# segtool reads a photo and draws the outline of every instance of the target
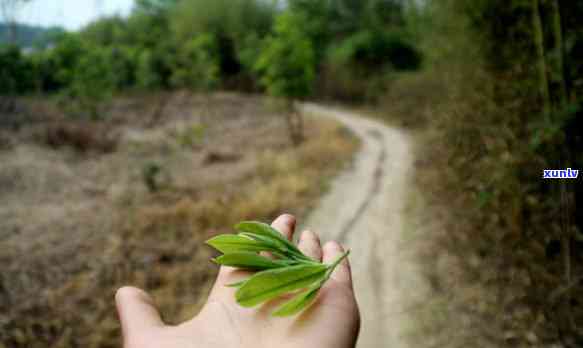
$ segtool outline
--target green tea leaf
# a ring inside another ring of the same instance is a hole
[[[230,235],[226,234],[217,236],[207,241],[206,243],[221,252],[225,254],[235,252],[252,252],[269,251],[274,249],[273,245],[269,245],[254,239],[249,238],[244,236],[234,235]]]
[[[291,262],[297,263],[297,260],[306,260],[306,259],[290,251],[288,247],[284,244],[279,241],[272,238],[261,235],[250,233],[246,233],[244,232],[239,234],[239,235],[250,238],[257,241],[269,246],[273,249],[268,251],[274,256],[282,260],[288,260]]]
[[[308,263],[304,261],[300,261],[293,259],[276,259],[277,262],[286,266],[293,266],[302,264],[306,264]]]
[[[233,253],[228,253],[216,258],[215,262],[221,265],[240,268],[252,270],[261,270],[278,268],[287,266],[288,264],[284,262],[279,262],[279,261],[270,259],[251,252],[237,252]]]
[[[264,223],[258,222],[242,222],[235,226],[238,231],[251,234],[263,236],[275,241],[278,244],[283,246],[290,252],[302,258],[302,259],[311,260],[311,259],[303,254],[294,244],[289,241],[279,232],[269,225]]]
[[[288,249],[286,245],[280,241],[263,235],[260,235],[252,233],[243,232],[238,234],[241,236],[246,237],[269,246],[281,254],[285,253],[289,250]]]
[[[243,285],[247,280],[246,278],[245,280],[244,280],[237,282],[225,285],[226,287],[237,288]]]
[[[243,222],[234,227],[240,232],[236,235],[221,235],[208,240],[207,244],[222,252],[222,255],[213,260],[218,264],[243,269],[260,271],[246,279],[225,286],[236,288],[235,298],[238,304],[244,307],[252,307],[275,298],[284,294],[290,293],[294,296],[278,308],[272,315],[280,317],[294,315],[312,304],[323,284],[327,281],[338,264],[348,256],[349,250],[330,264],[324,264],[305,255],[291,242],[269,225],[258,222]],[[274,258],[262,256],[259,252],[269,252]]]
[[[287,246],[290,244],[293,246],[282,234],[275,229],[269,225],[264,223],[258,222],[248,221],[250,222],[242,222],[236,225],[235,229],[240,232],[253,234],[263,236],[275,241],[279,244]]]
[[[236,292],[236,300],[242,306],[247,307],[251,307],[289,292],[301,289],[323,280],[326,276],[327,266],[322,264],[304,264],[300,265],[264,271],[257,273],[247,280]]]
[[[272,315],[282,317],[294,315],[298,313],[312,304],[316,297],[320,289],[322,284],[319,283],[298,294],[289,301],[285,303],[276,310]]]

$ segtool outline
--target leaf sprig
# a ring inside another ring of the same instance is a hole
[[[334,270],[342,260],[348,256],[349,250],[331,264],[324,264],[305,255],[294,245],[268,224],[257,222],[242,222],[235,226],[238,234],[226,234],[217,236],[207,241],[207,244],[224,254],[212,260],[218,264],[257,272],[248,278],[240,282],[228,285],[237,288],[235,296],[238,304],[244,307],[252,307],[279,297],[285,294],[293,293],[293,297],[274,311],[272,315],[281,317],[294,315],[306,308],[315,300],[320,289],[330,277]],[[269,252],[274,258],[262,256],[259,252]]]

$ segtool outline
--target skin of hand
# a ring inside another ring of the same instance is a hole
[[[218,347],[289,348],[317,347],[322,348],[351,348],[355,346],[360,326],[360,317],[353,289],[349,262],[346,258],[335,270],[310,307],[296,316],[283,318],[273,317],[270,314],[283,299],[275,300],[254,308],[243,308],[235,302],[234,289],[224,286],[245,278],[250,273],[227,267],[221,267],[214,286],[204,307],[196,317],[177,326],[170,326],[163,323],[151,297],[141,290],[130,287],[122,287],[116,294],[116,302],[121,323],[125,348],[214,348]],[[318,236],[312,232],[306,231],[301,234],[298,246],[305,254],[325,263],[332,263],[345,251],[337,242],[328,242],[322,248]],[[282,215],[271,224],[291,241],[296,221],[292,215]]]

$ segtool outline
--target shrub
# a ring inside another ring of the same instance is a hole
[[[101,117],[99,107],[102,103],[111,99],[118,84],[118,71],[112,69],[118,59],[117,54],[113,49],[108,48],[92,47],[85,52],[79,59],[73,70],[74,74],[70,85],[67,92],[71,96],[78,102],[82,110],[89,112],[92,118],[96,118]]]
[[[34,83],[34,78],[32,62],[24,56],[21,53],[20,49],[15,46],[6,46],[4,47],[0,47],[0,95],[12,95],[25,93],[33,89]]]
[[[136,80],[136,87],[143,89],[153,89],[161,87],[163,83],[163,79],[161,75],[156,67],[159,65],[159,60],[157,60],[152,50],[148,49],[143,49],[137,56],[135,76]]]
[[[81,123],[59,123],[48,126],[45,133],[44,141],[46,145],[56,149],[67,146],[79,152],[95,151],[102,153],[110,153],[116,150],[118,143],[118,136],[112,133],[110,127],[99,125],[89,122],[83,122]]]
[[[356,33],[331,49],[330,56],[330,61],[334,64],[341,65],[350,68],[358,66],[364,67],[370,73],[378,72],[379,69],[390,67],[396,70],[414,70],[419,68],[421,64],[421,55],[412,44],[407,41],[403,34],[382,32],[377,30],[364,30]]]
[[[173,72],[171,78],[171,85],[175,87],[184,87],[197,90],[209,90],[217,87],[220,81],[220,71],[218,49],[217,43],[214,37],[209,34],[203,34],[194,38],[179,48],[175,59],[173,63]]]
[[[407,39],[405,34],[394,32],[393,33],[380,30],[365,29],[350,35],[344,40],[329,49],[323,77],[326,84],[323,88],[326,94],[333,97],[355,101],[375,101],[385,92],[387,83],[394,75],[395,71],[417,70],[421,64],[421,55]]]
[[[57,88],[61,88],[70,86],[75,77],[75,72],[74,70],[85,51],[84,43],[81,41],[80,37],[74,34],[64,34],[59,38],[57,40],[55,46],[52,50],[48,51],[45,59],[52,70],[53,78],[57,84]]]
[[[243,75],[247,75],[241,60],[240,61],[241,52],[247,49],[247,36],[254,36],[262,39],[270,32],[276,9],[272,2],[256,0],[215,0],[210,2],[203,0],[186,0],[178,3],[171,13],[170,27],[174,38],[180,43],[186,42],[202,34],[212,35],[216,41],[217,55],[221,74],[226,80]]]

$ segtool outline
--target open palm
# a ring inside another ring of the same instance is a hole
[[[235,302],[235,289],[225,286],[245,278],[250,273],[227,267],[222,267],[206,304],[196,317],[178,326],[169,326],[164,324],[150,297],[141,290],[125,286],[115,295],[123,331],[125,348],[160,348],[271,347],[296,347],[343,348],[354,347],[359,329],[359,314],[354,295],[349,264],[346,258],[334,271],[330,279],[323,287],[311,307],[296,316],[284,318],[269,315],[283,299],[269,302],[256,308],[243,308]],[[337,242],[329,242],[322,248],[317,235],[309,231],[304,231],[297,246],[303,253],[325,263],[333,263],[344,251]],[[291,241],[294,232],[295,218],[289,215],[282,215],[271,225]]]

